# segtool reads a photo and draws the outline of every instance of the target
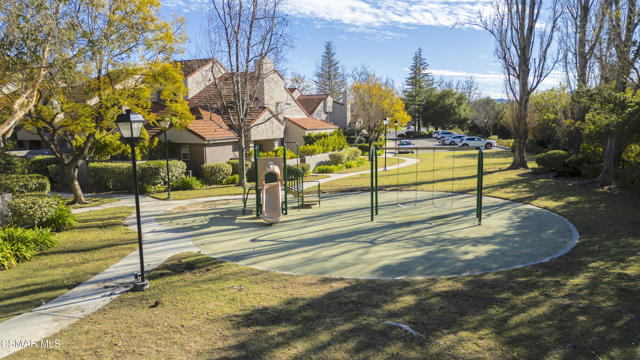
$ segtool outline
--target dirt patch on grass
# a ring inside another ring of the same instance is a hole
[[[230,204],[233,200],[218,200],[214,201],[208,201],[191,204],[180,206],[168,210],[165,212],[172,213],[182,213],[189,212],[204,211],[214,209],[226,205]]]

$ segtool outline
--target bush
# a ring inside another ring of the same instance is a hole
[[[88,175],[94,191],[100,192],[111,191],[132,191],[133,187],[132,176],[132,167],[130,163],[95,162],[88,165]],[[139,188],[145,190],[152,190],[153,187],[166,185],[167,174],[165,160],[140,162],[137,167],[138,173]],[[169,161],[169,173],[172,181],[179,181],[183,178],[186,171],[186,164],[178,160]]]
[[[333,173],[339,170],[336,166],[328,165],[319,165],[314,169],[314,173],[322,174],[329,173]]]
[[[224,180],[228,178],[232,173],[232,168],[230,164],[224,163],[209,163],[203,165],[202,168],[203,176],[205,181],[208,185],[217,184],[223,184]]]
[[[174,190],[197,190],[205,186],[200,180],[195,177],[190,176],[186,176],[181,179],[171,184],[171,188]]]
[[[415,131],[406,131],[405,133],[405,137],[408,138],[425,138],[429,136],[429,134],[425,132]]]
[[[139,184],[153,187],[166,186],[167,174],[167,165],[165,160],[156,160],[152,161],[148,161],[138,164],[138,178]],[[169,176],[172,181],[178,181],[184,177],[186,172],[186,165],[183,161],[175,160],[171,160],[169,163]]]
[[[35,174],[39,174],[47,177],[51,180],[48,168],[50,164],[51,165],[58,164],[59,160],[54,156],[36,156],[28,162],[28,166],[29,172]]]
[[[581,170],[583,166],[586,162],[586,158],[581,155],[572,155],[565,160],[563,165],[558,169],[557,175],[564,177],[577,177],[581,176]]]
[[[354,161],[358,159],[359,159],[362,154],[361,150],[355,147],[351,147],[344,150],[343,150],[346,154],[346,161]]]
[[[21,196],[13,199],[9,204],[8,208],[9,210],[8,223],[13,226],[17,226],[23,228],[32,228],[45,225],[48,220],[53,217],[59,204],[60,200],[54,197],[44,196]]]
[[[333,165],[337,165],[345,163],[347,160],[347,156],[346,152],[340,151],[341,152],[336,152],[329,154],[330,163]]]
[[[64,169],[61,165],[57,164],[51,164],[47,166],[48,177],[51,183],[52,187],[57,188],[64,188],[68,184],[68,180],[65,173],[64,174]]]
[[[71,209],[65,205],[63,201],[59,201],[57,206],[53,214],[48,218],[44,221],[43,226],[49,228],[55,232],[59,232],[73,228],[77,225],[77,221],[75,215],[73,215]]]
[[[368,154],[369,152],[369,144],[357,144],[356,147],[360,150],[362,154]]]
[[[302,163],[295,165],[295,168],[302,172],[303,174],[303,176],[308,176],[310,173],[310,164],[305,163]]]
[[[565,164],[565,162],[569,157],[568,153],[564,151],[560,150],[553,150],[545,153],[539,154],[536,158],[536,162],[540,168],[544,171],[549,172],[556,172],[560,170]]]
[[[0,174],[24,174],[28,173],[29,168],[27,159],[10,155],[3,151],[0,151]]]
[[[124,190],[131,191],[133,187],[132,178],[132,168],[130,163],[97,162],[88,164],[88,176],[94,191],[98,192],[115,191],[120,191]]]
[[[619,182],[622,187],[630,191],[640,194],[640,167],[626,167],[621,169],[619,175]]]
[[[24,229],[13,227],[6,227],[0,230],[0,269],[8,269],[9,267],[14,266],[19,262],[25,261],[30,259],[39,251],[55,246],[56,240],[52,233],[47,229],[42,229],[38,228],[32,229]]]
[[[223,181],[223,184],[226,185],[237,184],[239,181],[239,175],[237,174],[232,174]]]
[[[235,174],[240,175],[239,166],[240,168],[240,161],[238,160],[230,160],[226,162],[231,166],[232,170],[232,175]],[[251,161],[245,160],[245,173],[251,166]]]
[[[37,174],[19,174],[15,175],[6,175],[0,176],[0,192],[6,192],[16,194],[25,194],[34,193],[47,194],[50,190],[50,185],[49,181],[45,176]]]
[[[304,145],[300,147],[298,151],[299,151],[300,156],[309,156],[318,154],[322,153],[322,147],[319,145],[313,144],[311,145]]]
[[[349,145],[345,136],[340,130],[336,130],[329,133],[313,133],[304,136],[305,145],[317,145],[322,149],[321,152],[327,152],[338,151],[344,149]]]

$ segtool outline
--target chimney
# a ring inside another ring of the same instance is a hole
[[[269,59],[270,58],[265,57],[264,59],[259,59],[255,61],[254,66],[254,71],[259,72],[261,75],[266,77],[270,75],[270,73],[274,71],[274,62]]]

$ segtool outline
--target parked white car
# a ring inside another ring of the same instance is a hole
[[[439,141],[440,143],[444,145],[448,144],[448,142],[451,137],[460,135],[461,134],[453,133],[448,135],[447,135],[440,138]]]
[[[403,140],[398,143],[398,154],[403,153],[413,153],[414,151],[414,144],[412,141],[408,140]]]
[[[487,149],[491,149],[491,148],[496,146],[496,141],[483,139],[479,137],[467,137],[460,140],[459,141],[459,146],[464,147],[483,147]]]
[[[453,136],[448,137],[443,141],[443,145],[458,145],[460,140],[461,140],[467,137],[467,135],[455,135]]]
[[[453,135],[455,133],[448,131],[439,131],[437,136],[436,139],[441,139],[442,137],[449,136]]]
[[[442,130],[435,130],[432,135],[432,138],[436,138],[437,139],[439,135]]]

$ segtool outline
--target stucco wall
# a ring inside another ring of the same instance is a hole
[[[324,153],[315,155],[309,156],[307,156],[302,159],[302,162],[310,165],[310,170],[312,171],[314,170],[316,166],[321,165],[330,161],[329,153]]]
[[[213,76],[219,77],[225,71],[216,63],[211,63],[206,66],[202,67],[185,79],[185,84],[188,90],[187,98],[190,98],[196,94],[209,84],[213,82]]]
[[[286,121],[287,125],[284,132],[284,137],[286,142],[296,142],[299,147],[304,145],[304,140],[305,130],[289,121]]]
[[[285,126],[273,116],[270,112],[266,111],[256,122],[257,125],[251,128],[249,135],[249,139],[254,141],[256,140],[275,139],[279,139],[283,138],[284,134],[284,130]]]
[[[281,118],[285,116],[296,117],[305,117],[306,115],[304,111],[298,105],[293,97],[285,87],[284,81],[274,69],[271,65],[266,64],[263,69],[265,76],[264,80],[258,87],[257,96],[264,105],[269,107],[277,113]]]
[[[174,128],[170,128],[167,132],[167,139],[170,143],[191,144],[201,144],[205,143],[204,139],[194,134],[190,131],[186,130],[178,130]],[[157,137],[160,142],[164,142],[164,134],[160,133]]]
[[[220,163],[225,162],[231,159],[235,159],[239,158],[239,147],[236,141],[228,142],[215,143],[207,144],[205,148],[205,163]]]

